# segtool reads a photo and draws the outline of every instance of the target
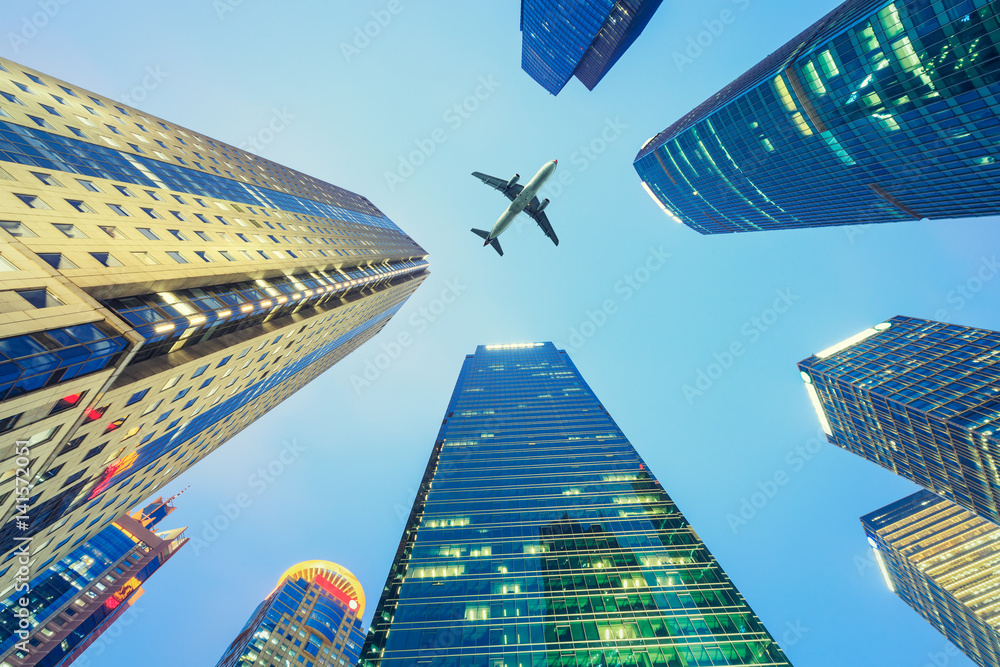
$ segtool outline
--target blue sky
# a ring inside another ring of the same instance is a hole
[[[631,163],[641,144],[836,6],[834,0],[710,0],[664,3],[644,34],[592,94],[575,80],[555,99],[520,71],[519,2],[401,1],[374,38],[345,49],[390,0],[208,0],[64,2],[38,31],[26,30],[42,3],[7,0],[7,30],[30,38],[0,38],[2,55],[235,145],[255,139],[263,156],[366,195],[431,253],[432,276],[378,336],[164,489],[168,494],[191,485],[165,526],[186,525],[198,539],[151,580],[133,612],[86,655],[92,665],[146,665],[213,664],[283,570],[302,559],[334,559],[356,573],[367,591],[369,621],[463,358],[482,343],[552,340],[565,350],[795,664],[820,667],[942,664],[972,665],[886,588],[871,558],[858,518],[913,491],[914,485],[815,438],[819,427],[795,368],[796,361],[899,313],[997,330],[999,280],[974,281],[978,271],[991,275],[999,233],[995,218],[706,237],[668,220],[642,190]],[[549,188],[549,217],[562,243],[556,249],[531,222],[504,234],[502,259],[468,231],[493,225],[506,200],[468,175],[473,171],[527,178],[551,158],[558,158],[562,189]],[[736,342],[744,349],[700,396],[683,392]],[[690,42],[726,9],[736,17],[688,62],[682,61]],[[295,460],[263,488],[250,478],[294,442]],[[241,492],[253,501],[218,535],[206,529]],[[773,491],[745,523],[737,522],[743,501]],[[262,132],[278,117],[279,133]],[[420,162],[411,175],[400,162]],[[776,299],[787,312],[771,316]],[[402,334],[411,344],[392,348]]]

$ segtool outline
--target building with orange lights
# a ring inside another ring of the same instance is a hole
[[[316,560],[300,563],[290,568],[281,576],[276,587],[258,607],[215,667],[311,667],[353,665],[357,663],[365,636],[360,622],[365,608],[365,596],[360,583],[350,571],[332,562]]]

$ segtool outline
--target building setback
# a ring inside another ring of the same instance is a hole
[[[515,666],[640,665],[653,666],[757,664],[789,666],[783,653],[575,368],[567,354],[550,343],[482,346],[466,358],[375,613],[359,665],[370,667],[422,664],[449,667],[462,665]]]
[[[361,622],[365,604],[364,593],[359,581],[350,571],[332,562],[315,560],[302,562],[290,568],[282,575],[276,587],[258,607],[215,667],[288,667],[295,665],[310,667],[337,667],[356,664],[364,637]]]
[[[923,490],[861,518],[862,523],[888,587],[936,628],[977,664],[983,667],[992,667],[1000,663],[1000,619],[996,611],[1000,598],[1000,527],[975,515],[932,493]]]
[[[0,581],[9,574],[17,538],[31,538],[31,570],[40,572],[82,544],[378,332],[428,273],[425,252],[365,198],[12,62],[0,59],[0,546]],[[30,451],[28,469],[18,468],[16,453],[26,445]]]
[[[142,585],[188,541],[181,529],[153,532],[159,522],[174,510],[173,498],[166,500],[160,497],[141,510],[122,517],[54,565],[33,577],[26,587],[15,588],[15,580],[0,590],[0,665],[7,667],[67,667],[128,610],[143,593]],[[26,612],[29,623],[27,629],[20,626]]]
[[[589,90],[593,90],[604,76],[639,36],[663,0],[585,0],[569,3],[558,0],[521,0],[522,69],[554,96],[559,93],[572,76],[576,76]]]
[[[992,215],[1000,214],[1000,175],[995,147],[1000,136],[1000,28],[997,21],[999,0],[895,0],[848,0],[644,145],[633,163],[647,191],[671,218],[706,234]]]
[[[893,317],[801,362],[799,367],[809,395],[830,442],[898,474],[994,523],[999,523],[1000,477],[997,472],[1000,448],[1000,332],[905,317]]]

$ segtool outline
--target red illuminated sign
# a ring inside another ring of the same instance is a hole
[[[344,591],[335,587],[333,583],[329,581],[319,574],[314,581],[316,583],[335,598],[343,602],[353,611],[358,610],[358,602]]]

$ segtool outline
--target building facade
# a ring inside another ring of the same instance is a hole
[[[1000,213],[1000,178],[995,147],[1000,131],[1000,35],[997,0],[895,0],[848,0],[643,146],[633,163],[647,191],[671,218],[705,234],[992,215]]]
[[[799,367],[809,395],[830,442],[898,474],[992,522],[999,523],[1000,479],[996,468],[1000,458],[1000,336],[998,332],[905,317],[893,317],[801,362]]]
[[[158,498],[142,510],[122,517],[55,564],[36,576],[23,588],[12,581],[0,591],[0,667],[67,667],[78,657],[130,608],[143,593],[142,585],[188,541],[181,529],[153,532],[159,522],[173,511],[172,499]],[[20,622],[27,619],[27,628]]]
[[[9,573],[17,539],[31,538],[32,569],[39,572],[72,551],[354,349],[375,335],[425,278],[426,253],[365,198],[17,64],[0,59],[0,575]]]
[[[979,666],[988,667],[1000,664],[1000,622],[996,610],[1000,602],[1000,527],[975,515],[932,493],[923,490],[861,518],[862,523],[888,587],[943,634]]]
[[[481,346],[465,360],[375,613],[359,664],[365,667],[408,665],[515,667],[602,665],[678,666],[685,665],[789,665],[781,650],[585,382],[565,352],[548,343]]]
[[[342,566],[326,561],[308,561],[295,565],[283,574],[274,590],[258,607],[215,667],[318,667],[356,665],[364,638],[361,621],[365,605],[364,592],[356,577]]]
[[[557,0],[521,0],[522,69],[553,95],[557,95],[571,77],[575,76],[591,91],[638,37],[652,17],[662,0],[590,0],[568,3]]]

